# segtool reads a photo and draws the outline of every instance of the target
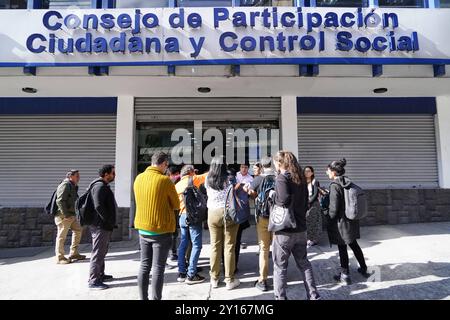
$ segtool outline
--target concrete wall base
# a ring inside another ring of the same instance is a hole
[[[47,215],[43,212],[43,208],[0,208],[0,248],[34,247],[43,246],[51,246],[55,244],[56,234],[57,229],[53,218]],[[118,228],[113,231],[112,237],[112,241],[121,241],[129,239],[129,208],[119,208],[117,215],[117,222]],[[89,243],[91,239],[90,233],[87,227],[84,226],[81,243]],[[70,244],[71,238],[71,232],[70,231],[68,236],[65,244]]]
[[[450,221],[450,189],[382,189],[378,190],[368,190],[368,216],[361,221],[361,225],[390,225],[411,223],[430,222]]]
[[[412,223],[431,222],[450,221],[450,189],[381,189],[377,190],[367,190],[369,215],[361,221],[361,225],[390,225]],[[50,246],[55,244],[56,227],[52,218],[44,214],[42,208],[0,208],[0,248]],[[130,233],[129,208],[119,208],[117,219],[119,228],[113,231],[112,241],[128,240],[130,235],[136,240],[138,233],[134,230]],[[82,243],[90,242],[90,234],[86,228],[82,238]],[[70,245],[70,234],[66,242]]]

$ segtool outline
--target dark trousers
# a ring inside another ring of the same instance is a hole
[[[274,285],[274,291],[275,299],[279,300],[283,300],[287,299],[286,293],[287,289],[287,272],[289,259],[291,255],[293,256],[296,264],[303,278],[303,281],[306,291],[307,298],[314,300],[320,298],[316,285],[311,264],[307,257],[307,242],[306,231],[304,232],[296,232],[292,233],[278,232],[274,234],[273,241],[273,253],[274,273],[273,277]]]
[[[172,233],[172,237],[171,254],[174,256],[176,256],[178,251],[178,243],[179,227],[180,229],[179,222],[179,215],[178,211],[175,211],[175,214],[176,228],[174,233]]]
[[[90,271],[89,284],[97,284],[103,282],[103,278],[105,266],[105,258],[107,254],[112,231],[103,230],[99,227],[94,226],[90,226],[91,235],[92,239],[92,250],[90,262]]]
[[[241,242],[243,230],[247,227],[242,226],[244,225],[240,223],[236,239],[235,254],[235,268],[237,268],[238,264],[241,247]]]
[[[178,233],[178,228],[177,228],[174,233],[170,234],[172,235],[171,254],[173,255],[177,255],[178,247],[178,237],[179,231]],[[177,218],[178,220],[178,217]]]
[[[349,246],[352,250],[361,268],[361,269],[366,270],[367,268],[362,250],[356,240],[352,242]],[[341,267],[342,268],[344,273],[348,273],[349,267],[349,259],[347,249],[347,245],[340,245],[338,246],[340,259]]]
[[[141,260],[140,269],[138,277],[138,282],[140,297],[141,300],[148,300],[148,292],[150,272],[152,272],[152,289],[151,300],[161,300],[164,281],[164,275],[166,262],[172,243],[172,233],[153,236],[140,235]]]

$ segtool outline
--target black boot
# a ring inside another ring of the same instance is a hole
[[[350,285],[351,283],[351,279],[349,275],[349,270],[344,268],[342,268],[340,273],[333,276],[334,280],[335,280],[342,283],[346,285]]]
[[[361,267],[356,270],[363,276],[363,277],[368,278],[372,275],[367,272],[367,267],[365,268],[361,268]]]

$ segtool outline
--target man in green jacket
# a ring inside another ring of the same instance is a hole
[[[73,260],[83,260],[87,257],[80,254],[78,250],[79,244],[81,240],[82,228],[76,217],[75,207],[75,203],[78,197],[78,184],[80,180],[80,175],[78,170],[72,170],[67,173],[66,177],[57,189],[57,196],[56,203],[58,208],[57,213],[55,216],[55,223],[57,227],[57,235],[55,249],[56,256],[58,264],[68,264]],[[72,230],[72,239],[69,258],[65,258],[64,246],[69,230]]]

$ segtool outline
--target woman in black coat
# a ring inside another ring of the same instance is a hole
[[[330,244],[337,244],[339,251],[341,270],[340,274],[334,276],[335,280],[342,282],[346,284],[351,284],[351,280],[349,274],[349,261],[347,249],[347,245],[351,248],[360,266],[357,271],[367,278],[367,268],[362,250],[357,242],[360,237],[360,229],[358,220],[351,220],[346,217],[345,212],[344,188],[350,187],[351,181],[348,177],[344,176],[345,172],[346,159],[338,161],[334,161],[328,165],[327,172],[328,177],[333,180],[330,185],[330,202],[328,214],[328,221],[327,228]]]

